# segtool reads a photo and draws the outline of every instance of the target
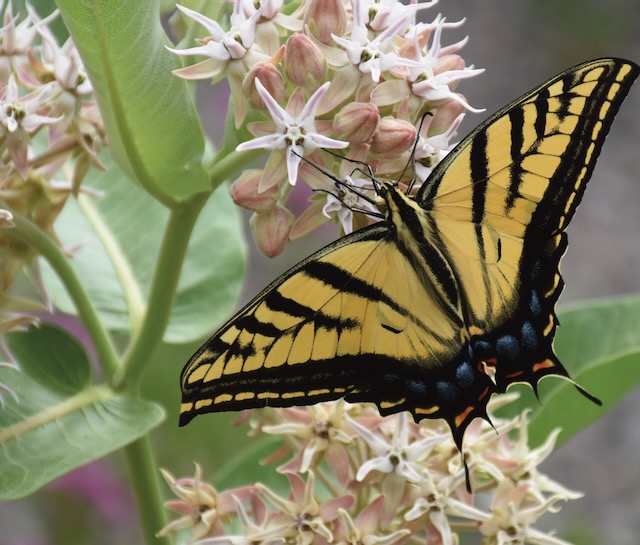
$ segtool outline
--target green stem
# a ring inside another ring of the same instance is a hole
[[[169,537],[156,537],[157,532],[166,525],[166,516],[163,504],[158,474],[150,445],[148,435],[132,443],[125,448],[131,479],[131,484],[136,497],[145,543],[152,545],[171,545],[172,541]]]
[[[107,376],[111,377],[119,367],[119,358],[111,339],[103,326],[92,302],[68,260],[54,240],[28,219],[20,214],[11,210],[13,217],[15,228],[5,230],[5,233],[17,235],[26,242],[45,258],[63,283],[92,341],[98,356],[99,361]]]
[[[222,183],[238,172],[240,166],[243,168],[264,154],[264,150],[260,149],[241,152],[234,151],[226,154],[218,153],[213,164],[208,169],[208,173],[212,181],[212,190],[215,190]]]
[[[106,223],[104,218],[93,201],[86,195],[79,194],[77,198],[78,205],[87,220],[100,240],[118,278],[123,291],[128,310],[130,322],[130,331],[134,333],[139,329],[145,309],[145,299],[139,284],[135,277],[131,264],[124,253],[110,226]]]
[[[182,205],[172,209],[169,220],[166,226],[159,255],[155,266],[148,299],[148,303],[141,327],[133,339],[125,356],[123,365],[114,379],[114,385],[118,390],[136,383],[145,367],[151,360],[154,352],[161,341],[170,317],[179,278],[193,228],[199,214],[210,194],[206,193],[197,195]]]

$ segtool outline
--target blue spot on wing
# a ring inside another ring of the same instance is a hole
[[[533,325],[528,321],[523,323],[521,330],[521,335],[522,343],[524,347],[531,350],[535,349],[538,345],[538,341],[537,334]]]
[[[472,385],[475,379],[474,375],[473,370],[469,362],[463,362],[456,370],[456,378],[459,385],[463,388],[467,388]]]
[[[455,400],[457,396],[457,390],[454,384],[448,381],[441,380],[436,382],[436,389],[441,399],[448,402]]]
[[[496,351],[499,357],[507,358],[511,360],[515,360],[519,356],[520,349],[517,338],[511,335],[503,335],[497,339],[496,344]]]
[[[418,398],[423,398],[427,396],[427,388],[424,382],[414,379],[406,379],[406,388],[409,394]]]
[[[530,311],[534,317],[539,316],[542,310],[537,292],[532,290],[530,300]]]

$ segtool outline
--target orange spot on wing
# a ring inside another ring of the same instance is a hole
[[[532,370],[534,373],[544,369],[547,369],[555,367],[555,363],[552,361],[548,359],[547,359],[542,362],[537,363],[533,365]]]
[[[482,400],[485,397],[490,393],[490,389],[488,387],[484,389],[482,393],[478,396],[478,400]]]
[[[469,414],[473,411],[473,408],[474,407],[470,406],[456,416],[455,421],[455,425],[456,427],[460,427],[464,421],[468,418]]]

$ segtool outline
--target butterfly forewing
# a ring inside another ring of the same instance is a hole
[[[443,366],[450,360],[453,350],[450,340],[456,333],[428,290],[412,289],[419,281],[414,270],[389,237],[387,227],[382,224],[340,240],[300,264],[266,289],[210,339],[192,359],[182,373],[183,396],[182,421],[186,422],[199,412],[263,406],[285,406],[341,397],[352,392],[380,390],[369,401],[380,402],[402,397],[383,387],[384,375],[390,370],[397,374],[399,366]]]
[[[545,244],[567,226],[580,200],[611,122],[637,73],[637,67],[625,61],[604,59],[577,66],[555,77],[497,113],[476,129],[440,163],[417,197],[421,205],[432,211],[436,236],[440,238],[451,263],[459,275],[463,299],[468,302],[472,315],[488,330],[516,311],[525,269],[521,266],[524,254],[542,253]]]
[[[206,342],[182,371],[181,425],[199,413],[267,406],[304,405],[335,398],[376,403],[384,414],[408,409],[417,418],[446,417],[460,446],[465,428],[475,416],[484,416],[490,394],[520,380],[534,386],[546,374],[568,375],[553,353],[552,342],[556,327],[555,304],[563,286],[558,265],[568,243],[564,231],[581,197],[613,117],[639,70],[626,60],[604,59],[579,65],[546,82],[498,112],[466,137],[436,168],[413,201],[390,183],[380,184],[387,206],[386,220],[341,239],[309,257],[271,284]]]

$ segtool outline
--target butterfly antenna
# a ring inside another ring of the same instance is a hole
[[[300,155],[294,151],[293,153],[302,160],[334,181],[336,187],[344,187],[356,195],[374,206],[377,206],[376,201],[367,195],[363,193],[357,188],[341,180],[331,172]],[[321,189],[312,189],[313,192],[324,192],[332,195],[338,199],[351,211],[360,213],[380,219],[387,217],[383,214],[370,211],[349,206],[337,195],[327,190]],[[358,169],[354,169],[362,173],[369,178],[368,174]],[[353,161],[365,164],[368,168],[369,172],[371,172],[370,166],[359,161]],[[339,157],[341,156],[332,152],[328,152],[332,155]],[[372,174],[371,175],[372,179],[377,181]]]
[[[351,173],[350,176],[357,172],[370,179],[374,186],[374,191],[379,192],[380,182],[378,179],[373,173],[371,166],[367,163],[359,160],[352,159],[348,157],[341,155],[328,149],[324,149],[324,151],[337,158],[350,162],[361,165],[366,169],[366,171],[361,168],[354,168]]]
[[[346,202],[342,201],[343,205],[348,209],[356,213],[361,213],[366,215],[375,217],[379,219],[383,219],[386,217],[381,213],[375,212],[361,208],[350,206]],[[340,182],[340,185],[347,187],[351,191],[360,197],[375,205],[375,201],[366,195],[360,193],[355,189],[343,182]],[[341,201],[340,196],[328,190],[319,188],[317,189],[312,189],[312,192],[325,193],[333,196],[337,199]]]
[[[410,157],[402,171],[398,179],[402,179],[410,165],[413,173],[411,181],[408,186],[407,190],[407,194],[410,194],[416,181],[416,170],[415,166],[416,158],[415,159],[417,147],[420,138],[420,134],[424,121],[427,116],[433,116],[432,112],[426,112],[421,118],[418,128],[415,141],[413,145],[412,151]]]
[[[361,172],[365,175],[373,179],[376,179],[369,164],[363,161],[353,159],[339,154],[328,149],[324,149],[324,151],[337,158],[353,163],[361,165],[367,169],[368,174],[361,171],[362,170],[356,169],[353,171],[357,170]]]
[[[331,172],[318,165],[311,161],[310,161],[303,156],[294,151],[291,152],[293,153],[303,161],[322,173],[335,182],[336,186],[344,185],[344,182],[343,182]]]

